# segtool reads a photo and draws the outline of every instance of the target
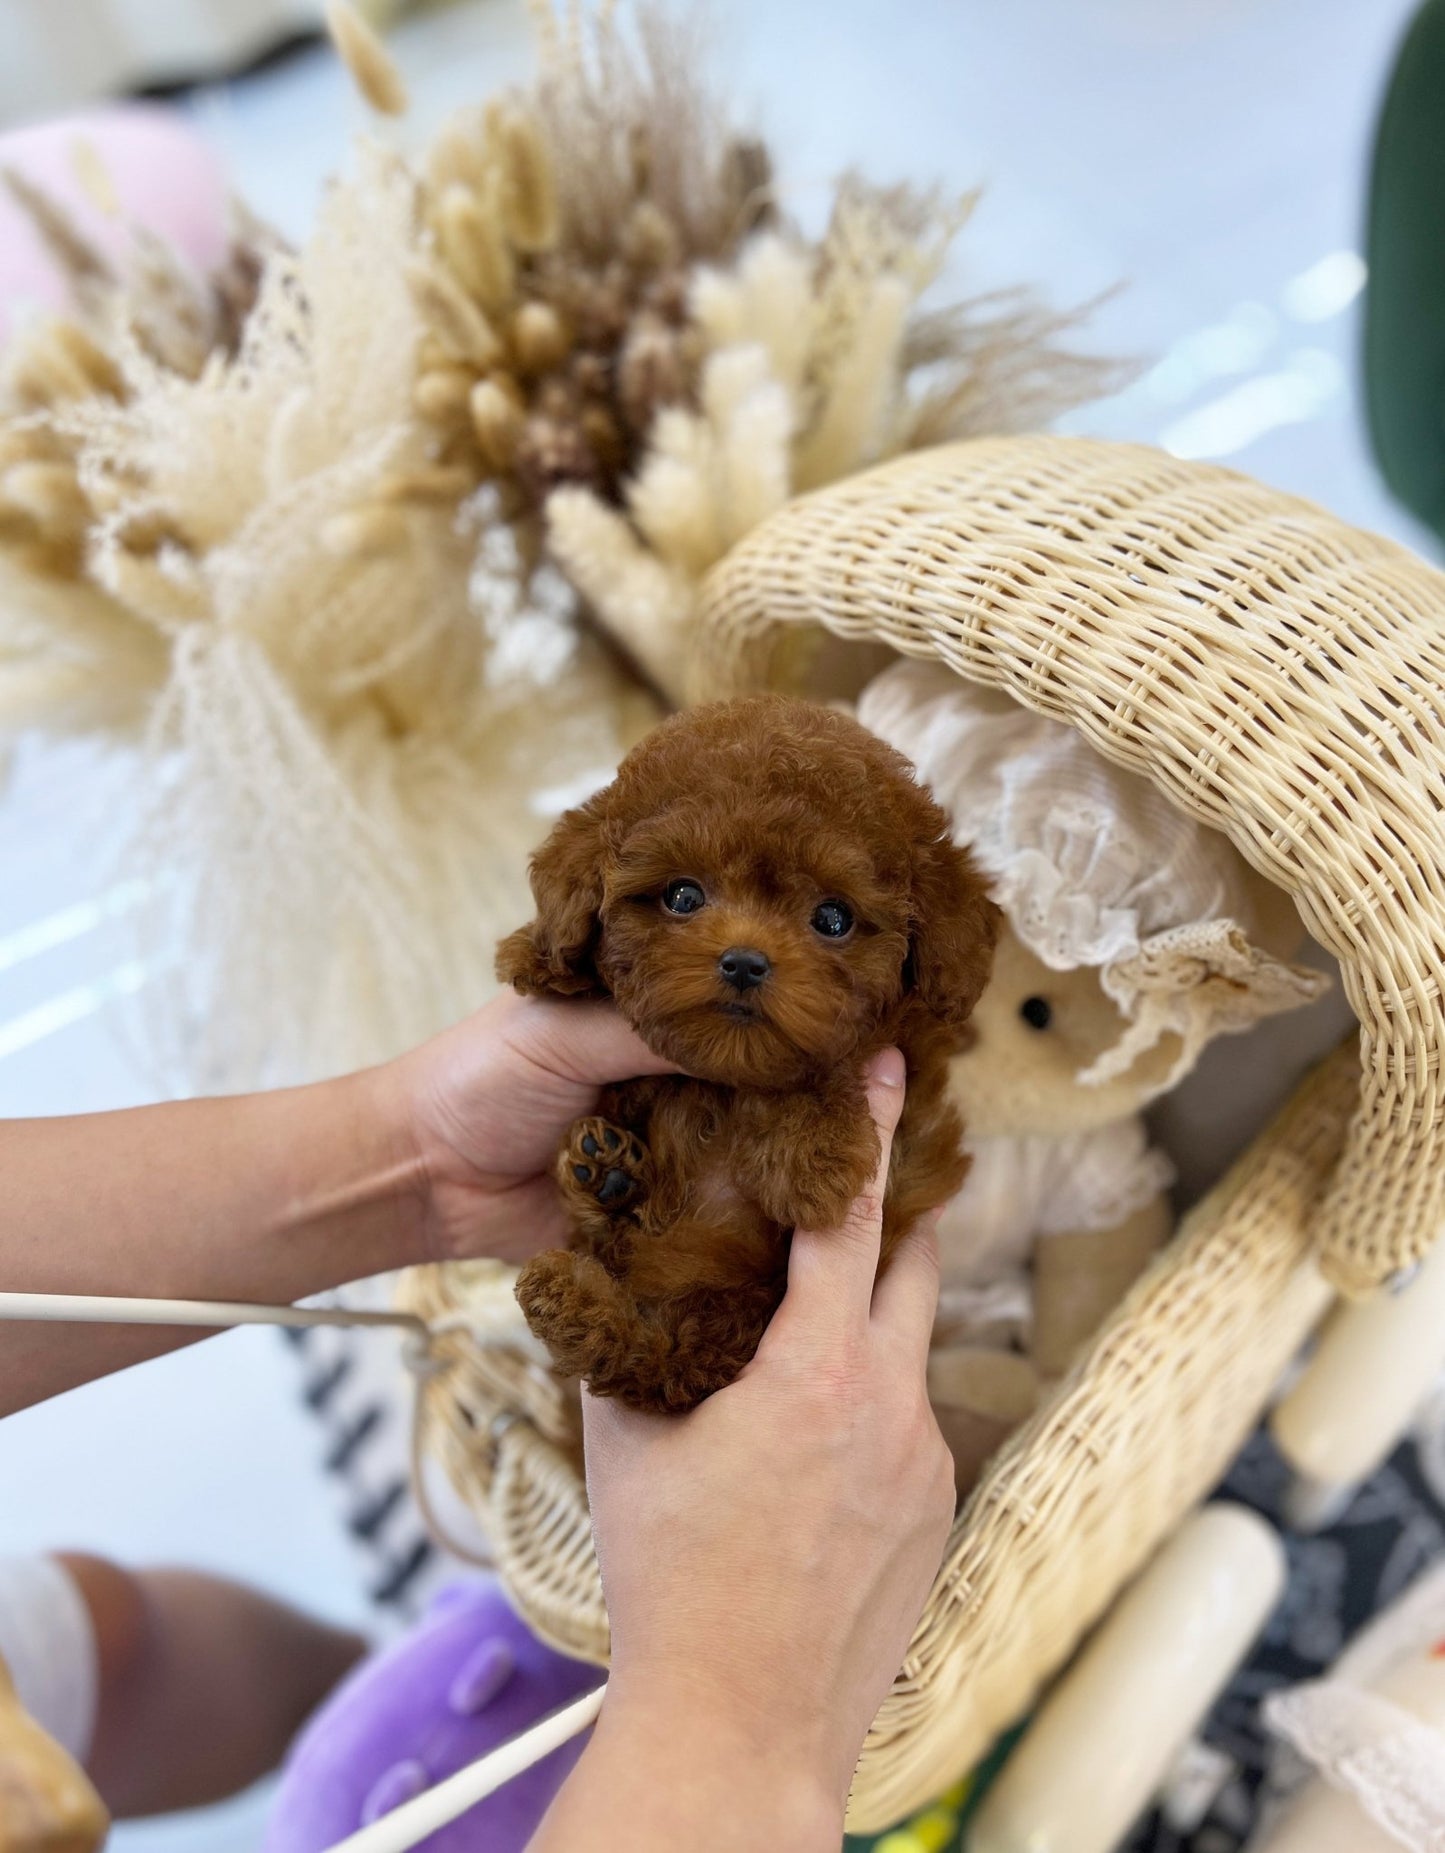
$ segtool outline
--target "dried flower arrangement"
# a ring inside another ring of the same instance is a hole
[[[811,242],[779,216],[766,149],[733,131],[703,83],[694,29],[661,12],[558,16],[541,9],[539,74],[528,88],[456,117],[415,165],[373,144],[327,196],[311,238],[293,253],[244,216],[222,273],[202,279],[140,232],[123,274],[106,263],[49,200],[9,178],[73,282],[73,313],[25,330],[0,357],[0,732],[74,732],[137,746],[140,825],[131,844],[159,908],[145,930],[175,952],[148,1018],[175,1081],[192,1086],[259,1084],[363,1062],[415,1039],[485,995],[496,932],[525,910],[524,857],[551,812],[606,776],[621,750],[685,689],[695,588],[709,564],[789,495],[919,443],[1030,426],[1104,387],[1111,370],[1057,346],[1070,323],[1019,295],[930,311],[918,306],[973,202],[844,181],[824,237]],[[384,49],[343,0],[329,0],[332,34],[362,93],[383,113],[405,108],[405,90]]]

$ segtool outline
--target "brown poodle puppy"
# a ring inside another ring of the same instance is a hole
[[[559,822],[531,865],[537,919],[501,944],[498,975],[524,993],[610,996],[651,1048],[683,1068],[685,1076],[637,1079],[606,1090],[596,1115],[575,1124],[556,1169],[574,1221],[573,1247],[541,1255],[525,1268],[516,1291],[529,1323],[563,1370],[636,1407],[680,1412],[733,1380],[751,1357],[784,1291],[791,1229],[834,1227],[870,1176],[879,1152],[861,1074],[872,1053],[896,1043],[907,1058],[907,1093],[885,1195],[882,1265],[919,1215],[953,1196],[965,1174],[960,1121],[946,1094],[948,1057],[965,1044],[967,1019],[988,977],[998,918],[965,852],[951,843],[946,819],[903,759],[849,716],[801,701],[766,696],[694,709],[666,721],[626,757],[613,784]]]

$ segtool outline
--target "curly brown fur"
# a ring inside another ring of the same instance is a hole
[[[561,1369],[637,1407],[682,1411],[731,1381],[751,1357],[784,1289],[791,1229],[834,1226],[870,1176],[878,1150],[861,1077],[869,1056],[891,1043],[903,1050],[909,1083],[885,1195],[882,1266],[919,1215],[954,1195],[965,1174],[961,1123],[947,1093],[947,1061],[966,1041],[968,1016],[988,977],[998,918],[965,852],[950,842],[947,820],[901,757],[849,716],[796,700],[762,697],[694,709],[665,722],[626,758],[613,785],[562,818],[532,863],[537,918],[499,948],[498,975],[524,993],[610,996],[647,1043],[686,1075],[638,1080],[605,1090],[595,1115],[573,1127],[556,1172],[573,1217],[573,1247],[541,1256],[522,1272],[517,1297]],[[744,990],[726,979],[724,959],[761,953],[767,970]],[[843,906],[851,925],[833,937],[816,925],[821,907]]]

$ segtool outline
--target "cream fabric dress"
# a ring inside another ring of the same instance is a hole
[[[960,1194],[947,1206],[939,1228],[942,1273],[936,1336],[943,1341],[1027,1346],[1032,1303],[1030,1265],[1036,1241],[1041,1237],[1115,1227],[1170,1187],[1175,1173],[1165,1154],[1150,1146],[1142,1121],[1132,1118],[1087,1131],[1059,1136],[999,1136],[970,1143],[973,1164]]]

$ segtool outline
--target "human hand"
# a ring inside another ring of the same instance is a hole
[[[472,1016],[381,1070],[412,1148],[421,1182],[419,1252],[432,1260],[487,1255],[514,1262],[566,1242],[567,1223],[551,1169],[567,1128],[593,1107],[601,1084],[640,1075],[674,1072],[673,1065],[654,1055],[606,1001],[540,1001],[503,992]]]
[[[599,1743],[660,1738],[673,1748],[695,1741],[709,1758],[731,1758],[735,1786],[776,1780],[808,1788],[822,1845],[841,1828],[843,1806],[864,1736],[899,1666],[940,1561],[955,1504],[951,1461],[926,1397],[925,1366],[939,1282],[934,1218],[907,1238],[877,1285],[882,1182],[903,1098],[901,1058],[892,1050],[875,1062],[867,1091],[882,1149],[878,1172],[839,1230],[794,1234],[786,1295],[755,1356],[738,1379],[685,1416],[642,1415],[611,1400],[585,1398],[587,1466],[592,1515],[612,1631],[612,1669]]]

